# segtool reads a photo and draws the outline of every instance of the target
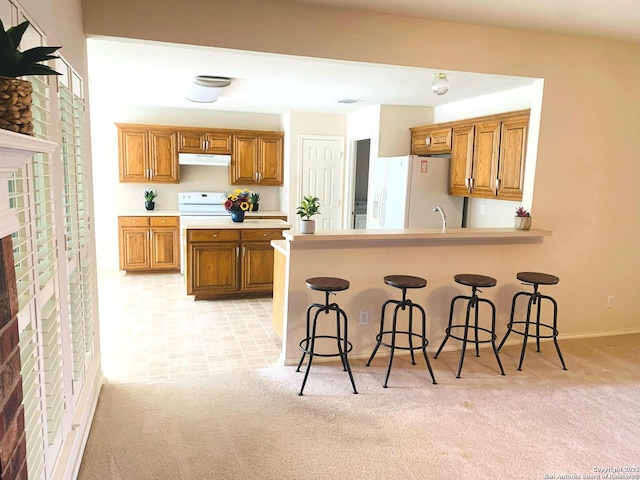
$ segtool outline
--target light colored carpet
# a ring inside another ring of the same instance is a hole
[[[79,476],[79,480],[214,479],[536,479],[593,474],[598,467],[638,467],[640,463],[640,334],[560,342],[569,371],[562,371],[552,343],[543,343],[541,355],[529,349],[522,372],[516,370],[519,348],[506,346],[501,355],[507,376],[499,375],[492,351],[484,349],[478,359],[468,350],[461,379],[455,379],[459,351],[443,352],[438,360],[431,360],[439,385],[432,385],[422,359],[412,367],[405,357],[396,359],[387,390],[382,387],[387,358],[377,358],[370,368],[360,359],[351,362],[359,395],[352,394],[347,374],[335,363],[313,366],[303,398],[296,394],[303,376],[290,366],[156,383],[130,384],[106,383],[103,388]]]

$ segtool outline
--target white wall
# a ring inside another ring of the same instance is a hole
[[[398,106],[390,105],[380,105],[378,157],[385,157],[409,155],[411,147],[411,135],[410,128],[430,124],[432,119],[433,111],[433,107]]]
[[[535,168],[537,160],[537,148],[539,136],[542,101],[543,80],[538,80],[533,85],[519,88],[435,107],[434,112],[434,123],[440,123],[530,108],[531,112],[529,125],[527,147],[525,162],[525,181],[522,202],[474,198],[468,198],[467,203],[467,211],[466,226],[472,228],[495,227],[513,227],[514,209],[522,205],[530,212],[533,199],[533,189],[535,178]]]

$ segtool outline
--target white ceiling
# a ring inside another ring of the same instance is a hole
[[[234,50],[119,39],[91,38],[88,44],[90,86],[103,92],[114,107],[149,106],[279,114],[289,111],[329,113],[348,113],[370,105],[407,105],[434,106],[531,84],[534,79],[447,71],[451,87],[447,95],[437,96],[430,91],[430,84],[436,71],[427,69],[268,54]],[[582,34],[640,39],[640,0],[483,0],[481,8],[470,9],[468,0],[338,0],[292,0],[312,3],[334,5],[395,14],[515,28],[526,28]],[[214,104],[197,104],[185,100],[185,94],[192,77],[203,74],[230,77],[233,83]],[[342,99],[357,99],[362,101],[352,105],[337,103]]]

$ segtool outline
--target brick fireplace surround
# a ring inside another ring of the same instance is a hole
[[[8,235],[0,240],[0,480],[27,480],[26,445],[20,351],[19,347],[18,310],[18,303],[12,243],[11,235]]]

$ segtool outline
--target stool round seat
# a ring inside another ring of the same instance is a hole
[[[493,277],[475,274],[458,274],[454,276],[455,282],[464,285],[474,287],[492,287],[497,284],[497,280]]]
[[[349,281],[340,278],[332,277],[314,277],[306,280],[306,285],[309,289],[320,291],[331,292],[347,290],[350,285]]]
[[[411,289],[424,288],[427,284],[427,280],[423,278],[414,276],[404,275],[390,275],[384,277],[384,283],[388,285],[396,288],[405,289]]]
[[[559,277],[549,274],[542,273],[536,272],[520,272],[516,274],[517,279],[523,282],[531,284],[546,285],[554,285],[559,283]]]

